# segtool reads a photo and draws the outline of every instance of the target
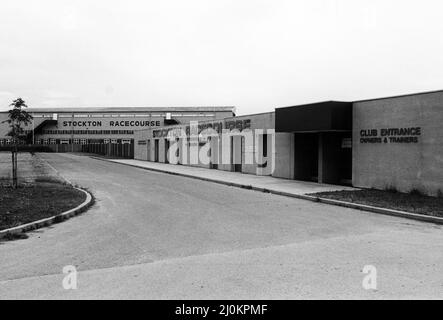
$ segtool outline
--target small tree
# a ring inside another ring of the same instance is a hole
[[[24,108],[27,108],[25,101],[20,98],[15,100],[9,105],[13,108],[9,112],[8,119],[4,121],[8,123],[10,127],[8,134],[12,139],[12,171],[13,187],[15,190],[18,186],[17,173],[17,165],[18,145],[19,141],[24,141],[26,137],[23,126],[28,125],[33,119],[32,115],[25,111]]]

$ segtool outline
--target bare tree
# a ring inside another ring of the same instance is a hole
[[[13,187],[15,190],[18,186],[17,171],[17,165],[18,145],[20,141],[24,141],[26,137],[23,127],[31,123],[33,118],[32,115],[25,111],[24,108],[27,108],[25,101],[20,98],[15,100],[9,105],[13,108],[9,112],[8,119],[4,121],[8,123],[10,127],[10,131],[8,132],[8,136],[12,137],[12,171]]]

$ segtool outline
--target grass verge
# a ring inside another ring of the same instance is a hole
[[[443,217],[443,197],[432,197],[423,195],[416,192],[410,193],[409,194],[390,191],[370,190],[357,190],[355,191],[345,191],[329,192],[310,194],[312,196],[360,204],[402,211],[419,214],[438,217]]]
[[[5,186],[0,187],[0,230],[3,230],[57,215],[74,208],[83,203],[86,199],[86,195],[80,191],[67,184],[46,181],[37,183],[30,185],[24,185],[15,190],[13,188]]]

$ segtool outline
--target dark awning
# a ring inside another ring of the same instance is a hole
[[[344,102],[328,101],[330,102],[325,102],[282,108],[277,108],[275,112],[275,118],[276,132],[315,132],[338,131],[348,131],[352,130],[352,103],[348,102]]]

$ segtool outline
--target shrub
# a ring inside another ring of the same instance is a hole
[[[417,196],[426,196],[423,192],[418,189],[415,188],[413,189],[409,192],[410,195]]]
[[[385,191],[392,193],[398,193],[398,189],[397,191],[396,187],[393,186],[389,186],[385,188]]]

